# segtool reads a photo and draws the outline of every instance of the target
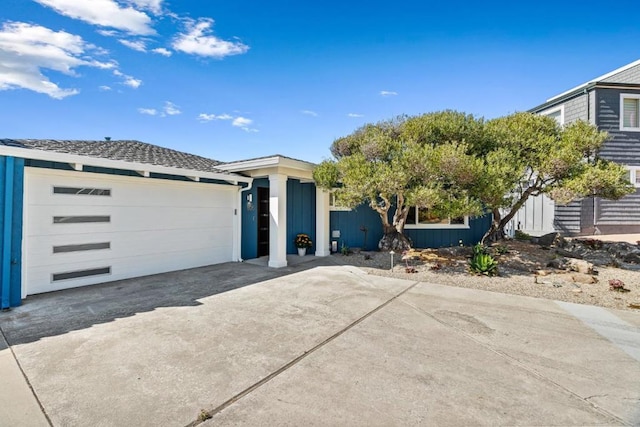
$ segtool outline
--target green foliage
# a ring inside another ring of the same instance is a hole
[[[476,252],[476,248],[474,246],[474,254],[472,258],[469,262],[469,268],[472,273],[484,275],[489,276],[494,276],[498,274],[498,263],[490,254],[484,253],[482,247],[480,252]]]
[[[532,237],[528,234],[520,230],[516,230],[515,233],[514,238],[519,241],[530,241]]]
[[[403,233],[409,207],[427,208],[440,217],[476,216],[490,210],[494,218],[491,228],[485,236],[500,234],[506,224],[531,196],[546,194],[559,203],[567,203],[578,198],[594,196],[612,199],[618,199],[634,191],[622,166],[596,158],[597,153],[608,136],[589,123],[578,121],[561,128],[552,117],[527,113],[518,113],[488,121],[464,113],[448,110],[416,116],[400,116],[387,121],[365,125],[349,135],[336,139],[330,149],[335,159],[322,162],[314,171],[314,178],[318,186],[325,189],[337,188],[334,194],[339,205],[352,208],[367,202],[380,216],[385,234]],[[503,217],[501,213],[505,208],[508,213]],[[394,220],[389,221],[390,212]]]
[[[343,243],[340,250],[341,254],[345,256],[349,255],[350,251],[350,248]]]
[[[501,255],[503,255],[509,253],[509,248],[505,245],[498,245],[494,247],[496,254]]]

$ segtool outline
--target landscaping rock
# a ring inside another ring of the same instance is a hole
[[[563,247],[565,244],[565,240],[560,233],[550,233],[537,238],[535,242],[536,243],[541,246],[548,246]]]
[[[567,262],[566,267],[572,271],[585,274],[594,274],[593,264],[583,260],[571,259]]]

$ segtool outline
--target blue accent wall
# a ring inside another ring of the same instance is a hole
[[[287,254],[297,254],[297,249],[294,243],[297,234],[302,233],[309,235],[314,244],[311,248],[307,249],[307,254],[311,254],[315,251],[316,235],[315,237],[316,223],[316,186],[312,183],[302,183],[298,180],[294,179],[287,179]]]
[[[23,218],[24,166],[24,159],[0,156],[0,230],[1,234],[0,249],[0,308],[7,308],[20,305],[21,301],[22,252]]]
[[[241,202],[242,219],[241,244],[241,259],[252,259],[257,257],[258,249],[257,241],[258,237],[257,223],[258,187],[269,188],[269,180],[265,178],[254,179],[251,190],[241,192],[242,197]],[[250,193],[252,198],[251,208],[248,206],[247,197]]]
[[[340,238],[330,238],[330,241],[338,241],[338,251],[343,244],[349,247],[357,247],[366,250],[377,250],[379,241],[383,234],[382,225],[379,214],[366,205],[362,205],[351,211],[330,211],[330,230],[340,230]],[[460,240],[466,246],[473,245],[480,241],[484,233],[489,229],[491,221],[491,214],[469,219],[469,229],[405,229],[405,234],[412,240],[414,248],[433,248],[453,246],[459,245]],[[364,240],[365,234],[360,228],[367,228],[366,246]]]

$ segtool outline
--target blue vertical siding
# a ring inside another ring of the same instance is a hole
[[[331,211],[330,216],[330,230],[340,230],[340,238],[329,237],[331,241],[338,241],[338,250],[343,244],[349,247],[356,247],[368,250],[376,250],[380,239],[383,235],[382,225],[379,215],[367,205],[362,205],[351,211]],[[469,229],[405,229],[405,234],[413,241],[413,247],[420,248],[435,248],[459,245],[460,240],[466,246],[475,244],[480,241],[484,233],[489,229],[491,221],[491,214],[475,218],[469,218]],[[364,242],[364,232],[360,229],[364,227],[367,231],[366,246]]]
[[[21,298],[22,248],[23,193],[24,189],[24,159],[0,156],[0,176],[2,180],[0,184],[0,228],[2,239],[0,243],[0,308],[6,308],[20,305]]]
[[[315,249],[316,235],[315,237],[316,221],[316,186],[312,183],[302,183],[298,180],[294,179],[287,179],[287,254],[293,254],[298,253],[294,243],[297,233],[303,233],[308,235],[314,243],[314,247],[307,249],[308,253],[313,253]]]
[[[241,253],[241,258],[246,259],[252,259],[257,257],[258,249],[257,239],[258,239],[257,221],[258,191],[258,187],[269,188],[269,180],[265,178],[260,178],[253,181],[252,189],[247,191],[242,191],[241,208],[242,212]],[[250,210],[247,201],[247,196],[249,193],[252,197],[252,205]]]

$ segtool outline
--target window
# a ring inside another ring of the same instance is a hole
[[[423,208],[411,207],[408,213],[405,227],[410,229],[413,228],[469,228],[468,221],[468,217],[450,218],[442,218],[438,217],[428,210],[429,209]]]
[[[88,188],[80,187],[65,187],[53,186],[53,193],[56,194],[82,195],[111,196],[111,190],[109,189]]]
[[[539,114],[545,115],[552,118],[556,120],[556,121],[559,125],[563,125],[564,123],[564,105],[560,106],[546,111],[544,111]]]
[[[60,273],[54,273],[52,276],[52,281],[57,281],[73,279],[93,276],[100,275],[111,274],[111,267],[104,267],[100,268],[96,268],[92,269],[82,270]]]
[[[53,216],[53,223],[56,224],[82,223],[106,223],[110,222],[110,216]]]
[[[84,251],[110,249],[110,242],[102,242],[98,243],[94,243],[76,244],[67,245],[53,246],[53,253],[62,253]]]
[[[627,174],[627,178],[635,187],[640,188],[640,167],[636,167],[630,166],[631,167],[627,167],[628,171]]]
[[[330,210],[333,211],[350,211],[351,209],[347,207],[343,206],[340,206],[336,200],[335,193],[330,191],[329,196],[329,202]]]
[[[640,131],[640,94],[621,94],[620,97],[620,129],[630,131]]]

